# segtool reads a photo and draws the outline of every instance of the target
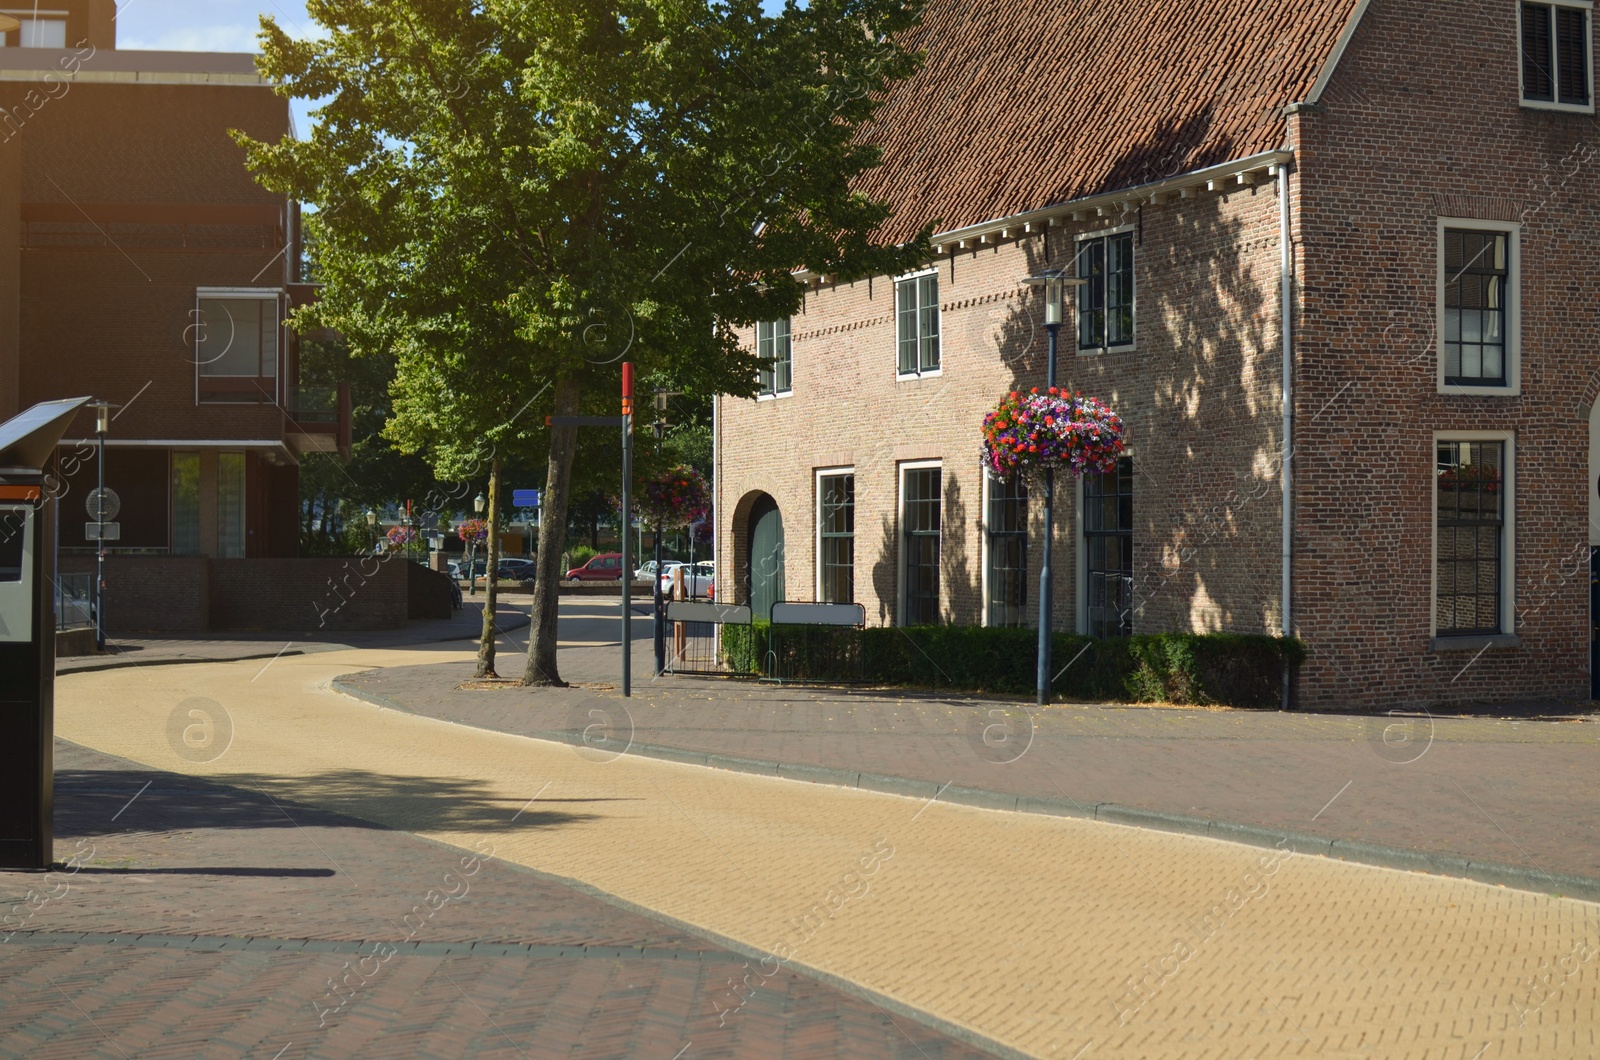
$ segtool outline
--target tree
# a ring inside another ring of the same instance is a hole
[[[529,430],[545,413],[616,412],[620,361],[694,385],[700,393],[753,394],[759,359],[738,343],[736,329],[793,313],[800,305],[799,268],[844,279],[904,270],[928,258],[931,227],[908,246],[887,245],[873,237],[890,212],[850,186],[879,156],[859,135],[885,88],[913,72],[917,59],[895,39],[918,18],[921,0],[815,0],[768,17],[757,0],[628,0],[605,4],[584,0],[309,0],[308,9],[327,36],[295,41],[264,17],[262,71],[295,98],[326,99],[309,141],[243,142],[264,185],[316,205],[317,265],[326,284],[320,304],[302,310],[306,321],[340,329],[359,352],[395,351],[396,439],[481,454],[491,445],[546,445],[547,474],[526,682],[557,684],[557,599],[576,431],[559,427],[537,440]],[[514,396],[544,394],[531,416],[513,419]]]

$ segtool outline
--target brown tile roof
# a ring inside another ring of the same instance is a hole
[[[1280,147],[1285,133],[1283,106],[1306,98],[1356,7],[1357,0],[929,0],[922,23],[907,40],[928,55],[920,72],[892,91],[865,137],[884,149],[883,165],[860,180],[860,190],[893,203],[897,213],[882,234],[903,240],[929,220],[945,231],[1091,195],[1145,183]]]

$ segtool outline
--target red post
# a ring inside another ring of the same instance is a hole
[[[623,362],[622,367],[622,416],[630,416],[633,411],[634,385],[634,372],[632,362]]]

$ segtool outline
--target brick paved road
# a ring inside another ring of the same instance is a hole
[[[723,1026],[713,1005],[746,970],[742,958],[660,922],[623,910],[492,856],[462,863],[462,852],[335,814],[172,773],[152,771],[62,742],[58,747],[57,856],[83,855],[81,869],[56,877],[0,872],[0,909],[12,918],[0,941],[0,1057],[385,1056],[659,1057],[750,1056],[966,1057],[988,1055],[810,979],[787,971],[771,981]],[[551,828],[577,816],[554,808],[523,816]]]
[[[58,692],[61,734],[172,771],[204,774],[468,848],[488,835],[497,857],[582,882],[683,924],[879,993],[889,1005],[918,1009],[1027,1053],[1048,1056],[1234,1057],[1239,1056],[1407,1057],[1588,1056],[1600,1052],[1600,906],[1447,878],[1423,876],[1095,822],[973,809],[931,801],[574,749],[376,708],[326,691],[334,675],[413,661],[418,653],[356,651],[283,659],[261,675],[251,663],[202,665],[65,678]],[[193,702],[233,722],[231,740],[209,744],[212,761],[193,761],[172,725]],[[616,702],[594,694],[570,704],[576,720],[616,727]],[[450,664],[465,658],[436,648],[425,655]]]
[[[1103,802],[1523,866],[1600,879],[1600,719],[1545,721],[1528,719],[1363,717],[1118,706],[1057,706],[1038,713],[988,700],[813,690],[719,680],[670,677],[651,680],[648,649],[635,651],[636,694],[629,704],[635,741],[642,743],[802,765],[848,769],[1092,805]],[[601,685],[562,693],[456,690],[471,666],[461,663],[389,668],[345,682],[432,717],[526,735],[575,732],[589,723],[574,720],[574,706],[592,696],[615,702],[616,648],[564,649],[564,676]],[[515,658],[501,672],[521,673]]]

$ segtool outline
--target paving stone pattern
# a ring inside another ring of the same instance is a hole
[[[670,676],[652,680],[647,645],[635,653],[635,694],[626,704],[634,742],[798,765],[860,771],[1093,806],[1102,802],[1441,854],[1487,859],[1539,871],[1600,878],[1600,716],[1577,714],[1560,721],[1528,718],[1307,714],[1106,705],[1062,705],[1044,709],[973,697],[842,691]],[[342,682],[421,715],[517,734],[573,736],[591,722],[576,706],[593,698],[618,705],[616,649],[569,648],[561,652],[565,677],[584,686],[562,691],[460,690],[471,664],[434,663],[356,674]]]
[[[1019,1053],[1052,1057],[1399,1057],[1588,1056],[1600,1052],[1600,905],[1441,876],[1424,875],[1095,821],[1010,812],[608,753],[457,725],[376,706],[330,691],[332,679],[357,670],[470,660],[464,650],[354,651],[282,659],[260,675],[254,663],[218,663],[70,676],[58,685],[58,730],[64,738],[164,770],[200,776],[416,834],[466,851],[487,837],[498,860],[549,874],[744,953],[770,953],[826,983],[854,985],[897,1016],[920,1013],[958,1036]],[[232,719],[232,740],[204,762],[189,757],[169,726],[190,699],[207,700]],[[425,991],[425,969],[394,978],[400,997],[370,1018],[455,1002]],[[570,705],[591,724],[613,728],[625,714],[597,692]],[[617,1019],[617,1034],[636,1034],[648,1005]],[[648,1051],[671,1057],[678,1040],[656,1033]],[[603,963],[589,957],[565,981],[591,976]],[[575,1026],[594,1016],[593,1004],[567,1016]]]
[[[57,856],[84,855],[81,866],[58,877],[0,872],[0,907],[10,917],[0,941],[0,1057],[477,1057],[662,1057],[757,1056],[966,1057],[988,1055],[790,971],[772,979],[724,1026],[713,1005],[746,970],[742,959],[703,940],[492,857],[462,867],[462,851],[261,793],[147,769],[64,742],[57,745]],[[53,896],[29,913],[28,892]],[[329,986],[344,979],[342,1010]]]

